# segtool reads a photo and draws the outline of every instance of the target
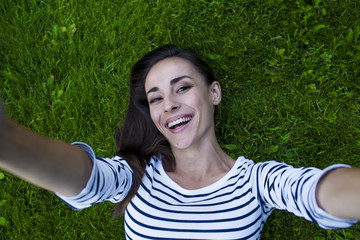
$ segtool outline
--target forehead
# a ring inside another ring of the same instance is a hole
[[[147,91],[151,88],[155,86],[159,87],[164,84],[168,84],[172,79],[185,75],[191,77],[193,80],[198,79],[203,79],[203,77],[198,71],[194,65],[189,61],[185,59],[178,57],[171,57],[160,61],[153,66],[150,70],[145,80],[145,90]]]

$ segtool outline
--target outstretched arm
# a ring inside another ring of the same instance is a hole
[[[316,193],[317,201],[320,207],[329,213],[337,217],[348,219],[360,219],[360,168],[338,168],[330,172],[321,178],[317,186]]]
[[[66,196],[72,196],[78,194],[85,186],[90,176],[92,168],[92,162],[86,153],[82,149],[67,143],[37,134],[26,129],[9,118],[5,117],[0,111],[0,168],[1,168],[31,183],[51,191],[60,193]]]

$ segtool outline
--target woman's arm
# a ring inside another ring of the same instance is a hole
[[[346,219],[340,218],[328,213],[329,209],[323,209],[319,207],[319,202],[316,197],[317,184],[327,173],[348,167],[348,165],[338,164],[332,165],[322,170],[312,167],[307,167],[295,168],[282,162],[268,161],[269,162],[256,163],[252,170],[254,181],[256,184],[253,188],[255,193],[259,198],[265,213],[270,213],[274,208],[288,211],[304,218],[317,224],[322,228],[327,229],[334,229],[351,227],[357,222],[354,218]]]
[[[334,216],[347,219],[360,219],[360,168],[340,168],[333,170],[321,178],[317,186],[316,193],[317,201],[320,207],[326,211]]]
[[[51,191],[60,193],[66,196],[73,196],[79,193],[85,186],[90,176],[92,168],[92,161],[84,151],[80,148],[64,142],[37,134],[26,129],[9,118],[5,117],[0,113],[0,168],[1,168],[31,183]]]

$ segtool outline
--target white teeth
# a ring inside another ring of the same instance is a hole
[[[184,117],[173,121],[169,123],[168,122],[168,127],[170,128],[181,123],[186,122],[191,120],[191,118],[189,117]]]

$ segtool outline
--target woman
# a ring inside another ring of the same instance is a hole
[[[258,239],[265,221],[274,208],[287,210],[316,223],[323,228],[342,228],[352,226],[360,217],[360,170],[344,165],[334,165],[322,170],[314,168],[301,168],[297,169],[280,162],[271,161],[257,164],[241,156],[235,161],[220,148],[215,136],[213,115],[216,106],[221,100],[221,89],[208,65],[193,52],[179,49],[172,45],[166,45],[150,52],[137,62],[132,69],[130,81],[130,102],[124,125],[115,136],[119,155],[110,159],[98,158],[87,144],[77,142],[72,145],[37,135],[24,129],[7,118],[3,121],[0,142],[0,151],[1,167],[31,182],[56,193],[66,202],[75,209],[88,207],[97,202],[105,201],[120,202],[118,212],[125,212],[125,231],[127,239]]]

